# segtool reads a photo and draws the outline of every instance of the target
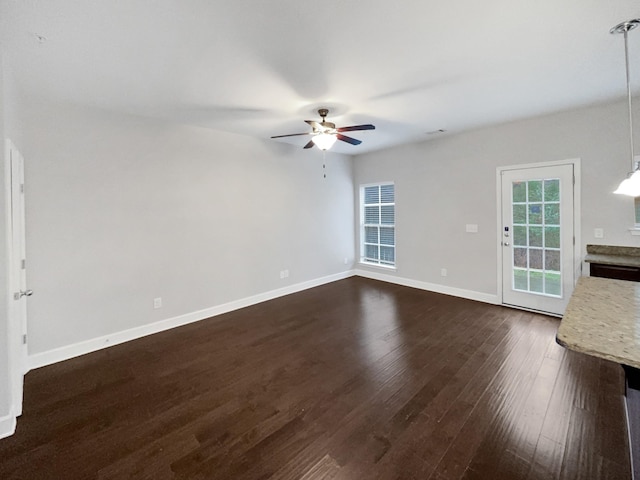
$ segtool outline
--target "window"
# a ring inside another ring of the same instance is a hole
[[[361,186],[361,262],[391,267],[395,266],[395,195],[393,183]]]

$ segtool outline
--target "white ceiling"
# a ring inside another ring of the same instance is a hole
[[[351,134],[364,142],[358,147],[338,142],[334,150],[351,155],[432,137],[425,132],[441,129],[453,132],[625,97],[623,37],[607,33],[614,24],[640,16],[640,0],[471,0],[442,1],[424,0],[271,0],[0,0],[0,39],[5,71],[27,95],[39,95],[53,99],[261,137],[309,131],[304,119],[317,119],[316,108],[327,105],[331,110],[328,119],[340,126],[372,122],[378,129]],[[632,78],[640,79],[640,29],[629,34]],[[302,146],[309,137],[294,137],[282,140]]]

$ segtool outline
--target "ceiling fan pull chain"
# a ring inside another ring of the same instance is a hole
[[[323,178],[327,179],[326,178],[326,150],[322,150],[323,156]]]

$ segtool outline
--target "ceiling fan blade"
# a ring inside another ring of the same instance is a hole
[[[307,149],[314,147],[313,146],[315,145],[313,141],[312,140],[310,141],[302,148]]]
[[[290,134],[274,136],[270,137],[271,138],[280,138],[293,136],[297,136],[310,135],[311,133],[312,132],[308,132],[306,133],[302,133]]]
[[[357,139],[346,136],[345,135],[337,134],[337,139],[351,144],[354,145],[358,145],[362,143],[362,141]]]
[[[375,126],[371,124],[365,124],[361,125],[352,126],[337,128],[336,130],[339,132],[360,131],[361,130],[371,130],[375,129]]]
[[[319,122],[311,120],[305,120],[305,122],[311,126],[315,130],[323,130],[322,126]]]

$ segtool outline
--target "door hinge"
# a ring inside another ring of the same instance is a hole
[[[23,334],[22,338],[22,342],[25,346],[27,343],[27,334]]]
[[[20,187],[20,192],[23,193],[24,193],[24,184],[21,184]]]
[[[21,269],[26,269],[26,259],[22,259],[21,262]]]

